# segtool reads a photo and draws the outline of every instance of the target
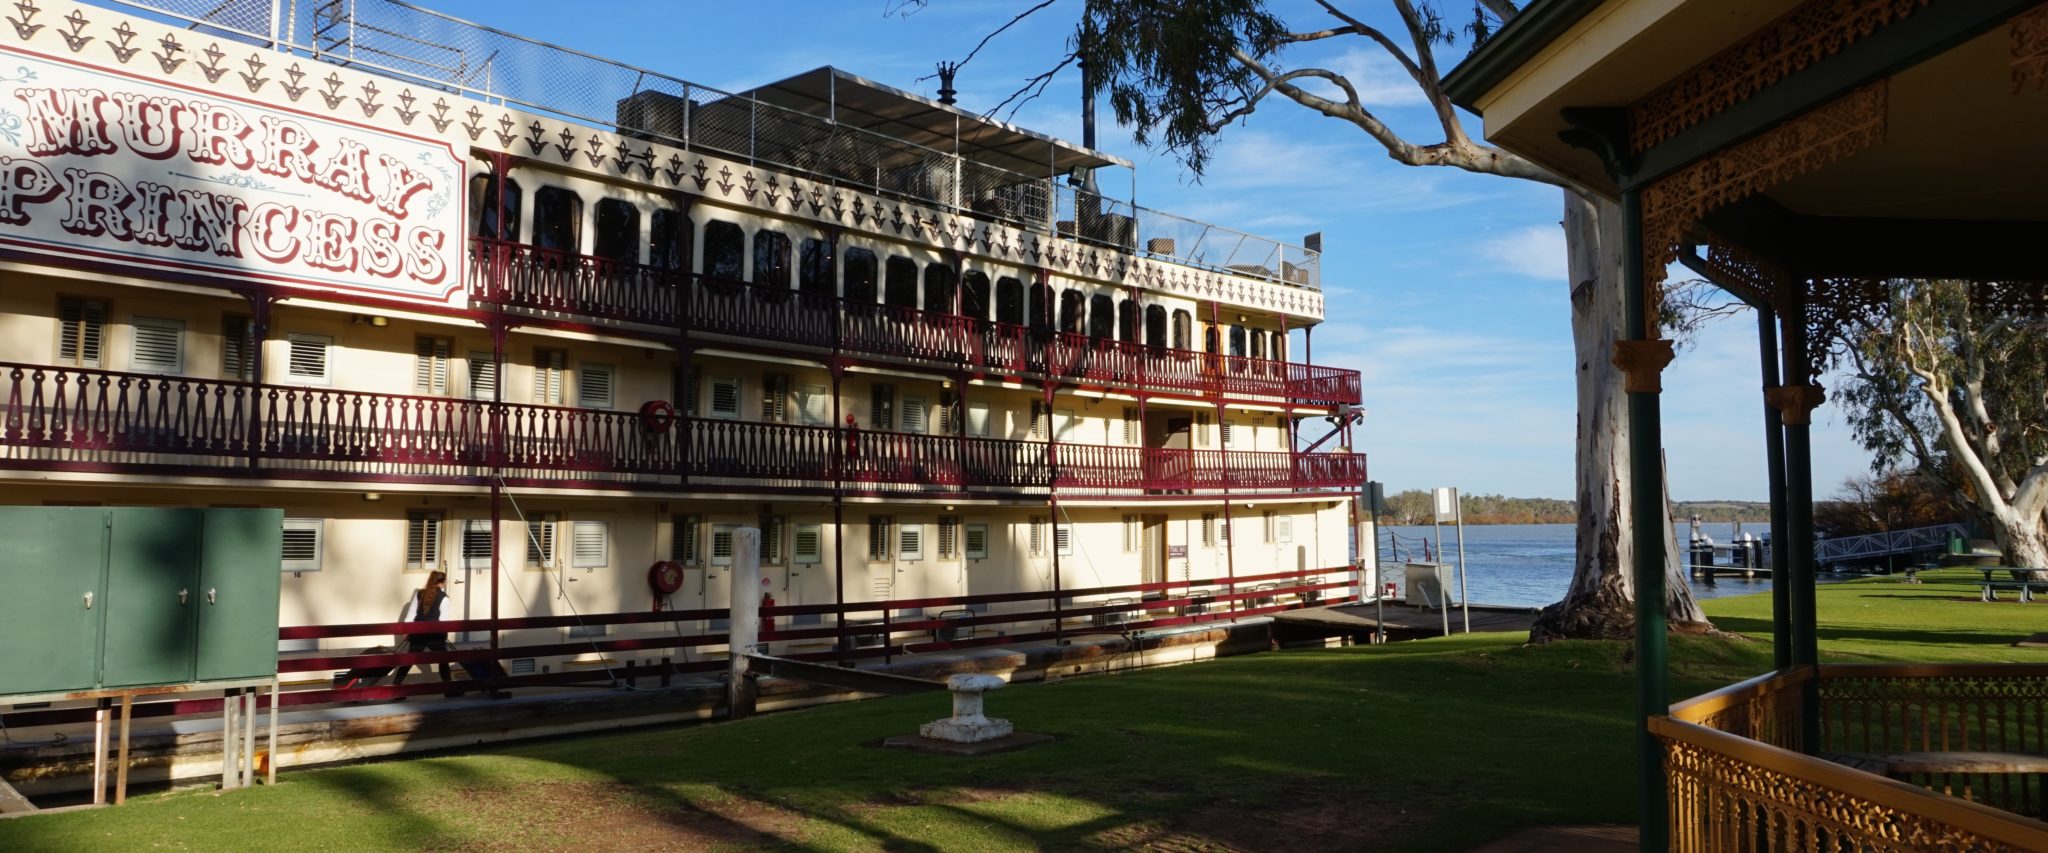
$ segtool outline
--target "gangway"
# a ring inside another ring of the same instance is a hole
[[[1963,525],[1952,523],[1925,527],[1819,540],[1815,544],[1815,564],[1820,565],[1901,555],[1918,554],[1946,550],[1954,537],[1967,539],[1968,534]]]

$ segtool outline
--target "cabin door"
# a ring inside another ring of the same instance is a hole
[[[1141,557],[1144,583],[1162,583],[1168,581],[1166,537],[1166,517],[1162,515],[1147,515],[1142,518],[1143,526],[1141,541]]]

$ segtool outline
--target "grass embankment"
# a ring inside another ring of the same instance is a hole
[[[116,809],[0,821],[0,849],[618,849],[622,848],[1007,849],[1042,847],[1325,849],[1462,849],[1528,825],[1633,821],[1632,676],[1625,644],[1569,643],[1522,648],[1520,635],[1481,634],[1385,646],[1286,652],[1141,673],[1018,686],[991,696],[992,711],[1061,740],[1020,752],[970,759],[882,751],[865,745],[942,714],[943,698],[914,696],[827,707],[747,721],[514,746],[473,754],[284,773],[279,787],[222,795],[194,792],[147,796]],[[1884,578],[1822,587],[1824,648],[1837,659],[1972,661],[2048,658],[2007,644],[2039,626],[2048,607],[1977,603],[1972,573],[1952,572],[1915,587]],[[1768,668],[1769,644],[1724,638],[1674,638],[1673,693],[1688,696]],[[1768,598],[1712,601],[1708,609],[1725,629],[1768,633]]]

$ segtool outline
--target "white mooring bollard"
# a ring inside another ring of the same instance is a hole
[[[975,743],[1003,738],[1013,734],[1013,727],[1009,720],[990,718],[984,715],[984,693],[1004,687],[1008,682],[1000,676],[980,674],[957,674],[948,676],[947,685],[953,697],[953,716],[921,725],[919,734],[926,738],[959,743]]]

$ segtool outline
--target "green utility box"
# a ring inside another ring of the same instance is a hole
[[[0,507],[0,647],[0,695],[78,691],[268,677],[275,674],[283,511],[272,509],[110,508],[93,507]]]

